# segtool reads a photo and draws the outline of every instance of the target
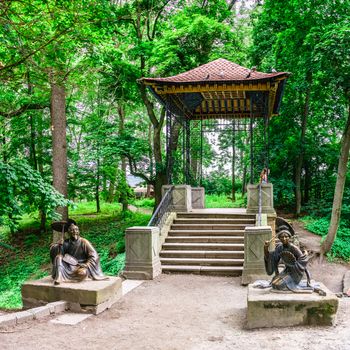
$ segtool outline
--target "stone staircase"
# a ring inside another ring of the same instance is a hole
[[[171,226],[167,237],[160,253],[160,258],[163,273],[187,273],[238,276],[242,274],[244,258],[244,231],[246,226],[255,226],[255,215],[228,213],[212,213],[178,213],[176,218]]]

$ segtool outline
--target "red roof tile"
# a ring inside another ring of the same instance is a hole
[[[241,66],[228,60],[220,58],[218,59],[188,71],[174,76],[162,78],[142,78],[141,80],[148,82],[173,83],[182,83],[205,82],[233,81],[269,80],[268,79],[285,75],[286,77],[290,74],[286,72],[264,73],[252,70]]]

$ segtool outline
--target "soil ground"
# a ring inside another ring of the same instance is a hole
[[[245,330],[247,288],[240,285],[240,278],[187,275],[163,275],[152,281],[147,281],[126,295],[109,310],[97,316],[93,316],[74,326],[53,324],[50,318],[35,321],[0,332],[0,346],[1,350],[14,349],[81,349],[180,350],[191,350],[252,349],[267,349],[350,350],[350,298],[340,298],[336,327],[309,327],[277,328],[250,330]],[[314,279],[322,282],[334,292],[340,292],[342,288],[342,276],[349,266],[340,264],[318,263],[316,258],[312,260],[310,269]],[[313,241],[318,238],[308,233],[300,227],[295,227],[299,234],[301,241],[311,254],[317,250],[317,243]]]

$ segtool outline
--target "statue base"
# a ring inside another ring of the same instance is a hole
[[[110,276],[108,280],[97,281],[88,279],[81,282],[65,282],[55,286],[51,277],[46,277],[39,280],[25,282],[22,286],[22,300],[24,308],[32,308],[52,302],[62,300],[69,303],[69,309],[75,312],[84,312],[91,313],[96,315],[109,308],[122,296],[122,279],[119,277],[114,277]]]
[[[284,327],[306,325],[319,325],[330,326],[334,324],[336,314],[338,307],[338,298],[323,285],[319,283],[321,290],[326,292],[326,296],[322,296],[317,293],[272,293],[270,288],[263,289],[255,288],[250,284],[248,288],[247,329],[259,328]]]

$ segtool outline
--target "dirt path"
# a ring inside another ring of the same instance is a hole
[[[246,298],[247,288],[240,286],[240,278],[217,277],[188,275],[161,275],[158,279],[146,282],[122,298],[112,309],[95,317],[91,317],[75,326],[60,325],[54,324],[48,319],[33,322],[13,329],[14,333],[0,333],[0,346],[1,350],[12,349],[83,349],[182,350],[250,349],[267,349],[350,350],[349,330],[350,326],[350,298],[340,300],[340,309],[338,313],[338,322],[336,327],[300,327],[279,329],[262,329],[251,331],[245,330]]]
[[[0,333],[0,350],[25,349],[86,349],[161,350],[213,350],[252,349],[317,350],[350,350],[350,298],[339,299],[340,304],[336,327],[299,327],[279,329],[275,328],[250,331],[245,329],[247,288],[240,285],[240,278],[200,276],[194,275],[162,275],[155,280],[145,282],[125,296],[109,310],[97,316],[93,316],[74,326],[55,324],[51,322],[54,317],[28,323],[8,330],[9,333]],[[324,263],[320,265],[317,259],[313,259],[310,266],[313,279],[323,282],[334,292],[342,291],[342,276],[350,267],[346,265]],[[319,238],[306,231],[300,226],[294,224],[303,245],[309,252],[317,252]]]

